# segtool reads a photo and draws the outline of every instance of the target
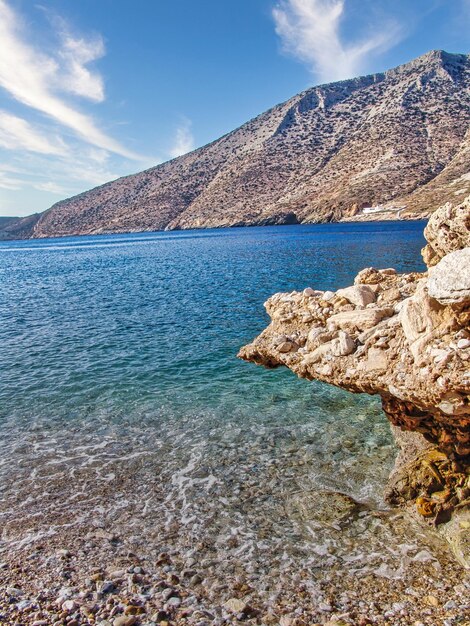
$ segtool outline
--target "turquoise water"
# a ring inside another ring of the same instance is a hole
[[[294,226],[81,237],[0,243],[0,520],[3,524],[2,545],[17,544],[81,523],[75,509],[95,511],[99,500],[104,524],[125,527],[132,518],[149,542],[159,518],[179,524],[179,542],[187,546],[202,536],[224,537],[234,529],[248,541],[259,541],[259,516],[273,544],[295,535],[302,531],[281,514],[293,492],[319,490],[340,491],[377,510],[385,507],[380,495],[395,454],[389,430],[376,398],[354,396],[325,385],[298,380],[287,370],[267,371],[236,359],[238,348],[259,333],[268,321],[262,305],[272,293],[306,288],[333,289],[347,286],[363,266],[394,267],[400,271],[422,270],[423,222]],[[318,554],[332,538],[324,535],[309,540]]]
[[[271,405],[290,401],[315,402],[310,386],[283,372],[265,372],[236,360],[237,349],[263,329],[267,320],[262,304],[273,292],[297,290],[309,285],[321,289],[334,289],[348,285],[363,266],[394,266],[401,271],[421,269],[422,223],[417,223],[305,226],[70,238],[52,240],[0,243],[0,334],[1,356],[0,417],[26,420],[45,418],[81,422],[104,408],[129,418],[143,403],[182,409],[224,409],[222,420],[239,407],[242,393],[247,410],[270,411]]]

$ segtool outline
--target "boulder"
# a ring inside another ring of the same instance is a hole
[[[430,296],[436,299],[442,304],[451,304],[464,305],[470,303],[470,247],[468,247],[448,254],[440,260],[438,264],[429,269],[428,289]]]
[[[360,306],[364,307],[369,304],[375,302],[376,296],[373,290],[367,285],[358,284],[356,285],[341,289],[336,292],[337,296],[343,297],[356,306]]]
[[[461,205],[454,207],[449,203],[441,207],[432,214],[427,225],[424,230],[425,237],[428,242],[422,252],[423,258],[428,267],[434,266],[446,255],[457,250],[470,246],[470,197],[467,197]]]
[[[348,333],[344,331],[340,331],[337,338],[336,338],[331,342],[332,346],[332,354],[335,356],[345,356],[353,353],[356,347],[356,343],[355,342]]]
[[[344,311],[333,315],[329,317],[328,324],[328,328],[339,328],[348,331],[363,330],[372,328],[378,324],[383,319],[393,314],[393,309],[387,307],[385,308],[363,309],[357,309],[350,311]]]
[[[253,342],[240,350],[240,358],[268,367],[287,366],[297,375],[309,380],[317,379],[351,391],[381,395],[383,411],[393,426],[414,435],[413,444],[402,451],[400,477],[391,481],[389,501],[405,508],[424,523],[446,529],[440,531],[448,539],[461,562],[470,567],[468,545],[450,524],[454,513],[460,517],[469,509],[470,493],[470,249],[468,243],[470,220],[470,198],[459,207],[440,209],[426,232],[434,264],[426,273],[396,274],[394,270],[366,269],[359,273],[353,286],[338,291],[332,300],[333,306],[314,305],[300,293],[278,294],[269,299],[266,308],[272,322]],[[281,353],[278,348],[280,336],[306,338],[305,344],[296,353]]]

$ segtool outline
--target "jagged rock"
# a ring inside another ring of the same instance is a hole
[[[344,331],[340,331],[337,338],[332,341],[332,354],[335,356],[345,356],[351,354],[356,349],[356,344],[349,334]]]
[[[373,290],[367,285],[358,284],[347,288],[341,289],[336,292],[338,296],[345,298],[351,303],[357,306],[365,306],[374,302],[376,298]]]
[[[377,308],[375,309],[355,309],[350,311],[346,311],[338,313],[329,317],[328,324],[328,328],[338,328],[352,332],[359,330],[369,329],[374,327],[384,318],[393,314],[393,309],[389,308]]]
[[[454,207],[451,203],[447,203],[432,214],[425,228],[424,233],[428,243],[422,251],[423,257],[428,267],[435,265],[447,254],[466,247],[470,247],[470,199],[466,199],[461,205]]]
[[[381,395],[384,413],[395,427],[414,434],[413,445],[405,446],[400,458],[400,469],[392,475],[388,496],[391,502],[405,506],[420,518],[436,525],[447,524],[456,511],[460,519],[470,503],[470,303],[470,248],[460,249],[465,236],[443,238],[441,229],[437,227],[426,230],[430,248],[442,251],[445,240],[446,254],[429,272],[398,275],[394,270],[364,269],[356,278],[354,287],[338,291],[330,301],[334,305],[324,309],[322,293],[307,299],[301,293],[277,294],[267,301],[266,308],[272,320],[270,325],[250,344],[241,349],[239,357],[269,367],[286,366],[302,378],[321,380],[352,391]],[[282,354],[276,349],[275,338],[282,335],[307,337],[305,345],[300,351]],[[461,225],[470,223],[470,201],[466,201],[448,215],[447,233],[457,229],[452,217]],[[470,543],[450,532],[446,526],[445,535],[454,538],[452,546],[459,546],[459,559],[470,567]],[[350,295],[367,286],[369,302],[364,309],[364,301]],[[309,306],[310,320],[304,323],[304,311]]]
[[[425,281],[421,281],[416,290],[414,295],[404,300],[399,312],[399,319],[410,350],[416,360],[419,360],[426,346],[431,345],[437,333],[444,331],[444,327],[452,325],[453,316],[445,307],[435,300],[428,296],[427,289]]]
[[[396,270],[392,268],[382,269],[378,269],[372,267],[366,268],[360,271],[354,280],[355,284],[375,285],[381,282],[387,276],[394,275],[396,274]]]
[[[468,247],[448,254],[444,257],[433,267],[429,271],[428,289],[430,295],[442,304],[456,304],[460,305],[470,302],[470,247]]]

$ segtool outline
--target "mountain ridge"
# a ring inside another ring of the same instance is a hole
[[[444,202],[458,200],[470,191],[470,56],[433,50],[418,58],[384,72],[312,87],[273,107],[220,138],[185,155],[135,174],[123,177],[59,202],[37,217],[21,225],[23,236],[36,237],[140,231],[363,219],[362,208],[368,205],[407,205],[402,217],[425,217]]]

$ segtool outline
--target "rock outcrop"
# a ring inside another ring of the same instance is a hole
[[[68,235],[333,221],[344,219],[397,218],[397,212],[362,214],[363,207],[383,204],[387,207],[406,205],[400,216],[404,218],[425,217],[447,201],[457,204],[470,193],[470,56],[433,51],[408,63],[386,72],[311,88],[274,107],[221,138],[186,155],[142,172],[116,180],[56,204],[30,224],[29,235],[10,227],[3,236],[54,237]]]
[[[240,358],[268,367],[287,366],[300,377],[324,381],[351,391],[380,395],[384,411],[398,435],[397,442],[402,449],[387,492],[388,501],[408,508],[419,518],[440,527],[451,542],[460,561],[470,567],[470,198],[455,208],[444,206],[433,215],[424,231],[428,242],[422,254],[431,267],[426,273],[397,274],[394,269],[365,268],[357,276],[353,286],[333,292],[316,291],[310,287],[301,292],[275,294],[264,304],[272,321],[259,337],[240,351]]]

